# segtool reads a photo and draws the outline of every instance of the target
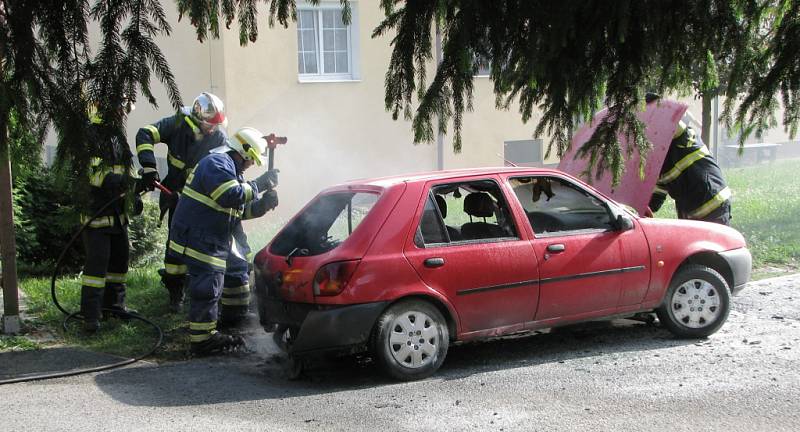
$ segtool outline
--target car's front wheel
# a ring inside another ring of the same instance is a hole
[[[378,361],[386,372],[394,378],[407,381],[425,378],[433,374],[442,364],[447,353],[449,342],[448,328],[444,318],[438,309],[428,302],[414,299],[401,301],[388,308],[379,318],[373,333],[372,347]]]
[[[663,303],[656,311],[660,321],[666,328],[679,337],[692,338],[706,337],[717,331],[727,319],[730,309],[730,297],[728,285],[724,278],[716,271],[708,267],[700,265],[689,265],[680,269],[673,278]]]

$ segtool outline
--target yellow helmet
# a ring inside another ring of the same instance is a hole
[[[263,164],[262,156],[267,149],[267,142],[262,133],[254,128],[248,127],[244,127],[236,131],[228,140],[227,145],[241,155],[243,159],[253,161],[259,166]]]

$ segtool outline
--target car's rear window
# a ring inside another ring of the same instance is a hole
[[[296,256],[311,256],[321,254],[334,249],[351,235],[367,215],[379,198],[378,193],[364,192],[337,192],[320,196],[308,206],[283,230],[277,235],[269,251],[276,255],[284,256],[292,253]]]

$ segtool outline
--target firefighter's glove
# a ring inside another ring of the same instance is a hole
[[[259,192],[266,191],[270,191],[277,187],[278,183],[278,177],[279,169],[272,169],[267,171],[263,174],[254,180]]]
[[[265,193],[257,200],[253,203],[251,208],[252,214],[256,217],[260,216],[264,214],[268,211],[274,209],[278,204],[278,196],[276,190],[272,190]]]
[[[144,207],[142,199],[140,195],[136,194],[135,193],[134,198],[132,205],[132,210],[131,212],[133,216],[138,216],[142,214],[144,209]]]
[[[155,188],[155,182],[160,181],[160,178],[158,172],[155,168],[151,168],[147,167],[149,168],[144,168],[141,179],[142,189],[149,191],[153,191]]]

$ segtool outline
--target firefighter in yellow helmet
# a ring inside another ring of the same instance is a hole
[[[188,180],[173,219],[167,253],[188,265],[190,305],[189,311],[191,352],[197,355],[218,353],[242,346],[244,342],[241,337],[223,334],[217,331],[217,322],[220,316],[219,304],[221,297],[229,307],[221,309],[221,320],[238,319],[246,312],[249,301],[247,246],[240,220],[259,217],[277,206],[277,170],[269,170],[250,183],[243,179],[243,172],[255,164],[260,165],[268,144],[263,135],[255,129],[246,127],[239,130],[228,139],[226,146],[214,150],[200,161]]]

